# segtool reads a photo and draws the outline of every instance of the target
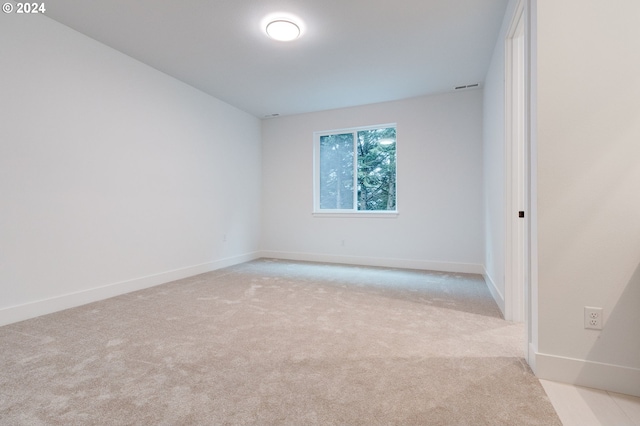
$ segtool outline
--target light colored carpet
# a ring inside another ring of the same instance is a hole
[[[523,327],[503,320],[481,276],[293,262],[262,259],[0,328],[0,423],[4,425],[183,424],[340,425],[409,424],[434,425],[561,425],[548,399],[522,357]]]

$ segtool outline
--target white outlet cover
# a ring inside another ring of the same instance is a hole
[[[603,326],[603,308],[598,307],[594,307],[584,306],[584,328],[589,329],[602,330]]]

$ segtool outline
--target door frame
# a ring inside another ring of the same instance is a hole
[[[526,336],[524,358],[529,362],[529,344],[532,338],[531,325],[531,180],[530,81],[530,46],[529,1],[520,0],[517,5],[505,38],[505,268],[505,319],[512,321],[525,323]],[[524,218],[517,217],[520,211],[524,212]]]

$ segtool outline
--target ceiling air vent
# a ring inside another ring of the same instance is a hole
[[[473,84],[457,86],[453,89],[458,90],[465,89],[474,88],[479,86],[479,83],[475,83]]]

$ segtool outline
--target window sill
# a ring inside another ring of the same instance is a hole
[[[396,211],[390,212],[375,211],[369,212],[364,212],[361,211],[357,212],[312,212],[313,217],[324,218],[376,218],[395,219],[400,214]]]

